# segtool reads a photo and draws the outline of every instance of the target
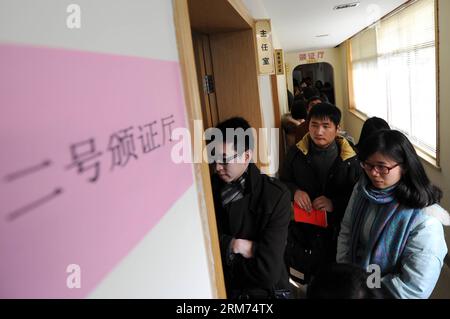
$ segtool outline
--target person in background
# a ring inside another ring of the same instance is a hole
[[[313,87],[313,82],[312,78],[308,76],[308,77],[305,78],[304,81],[305,82],[307,87]]]
[[[324,103],[325,101],[319,96],[315,95],[311,97],[307,100],[307,111],[309,112],[312,107],[317,104]]]
[[[288,226],[291,214],[290,194],[286,187],[279,181],[261,173],[252,161],[254,140],[249,123],[243,118],[235,117],[220,123],[216,128],[219,137],[209,143],[214,170],[212,178],[212,185],[225,281],[228,297],[233,299],[264,298],[289,298],[290,294],[287,270],[283,259],[286,242]]]
[[[292,106],[294,102],[294,97],[293,93],[288,90],[287,91],[288,105],[288,109],[290,113]]]
[[[303,89],[302,86],[297,83],[299,82],[294,79],[293,88],[293,92],[294,100],[301,99],[303,99],[302,90]]]
[[[284,114],[281,119],[281,124],[284,132],[285,142],[285,148],[286,150],[291,146],[295,144],[298,140],[296,136],[297,128],[298,126],[303,125],[306,120],[307,116],[306,102],[300,100],[295,100],[290,113]]]
[[[381,130],[389,130],[390,128],[389,124],[383,119],[378,117],[373,117],[366,119],[361,130],[360,136],[359,139],[358,144],[355,145],[356,149],[361,145],[363,141],[369,137],[372,134]]]
[[[320,96],[320,93],[316,88],[312,87],[305,87],[304,89],[303,87],[302,94],[303,92],[302,96],[305,101],[309,101],[312,97]]]
[[[321,91],[323,87],[323,84],[321,80],[316,80],[315,85],[314,85],[317,90]]]
[[[334,104],[335,103],[334,90],[330,82],[325,82],[323,87],[321,91],[324,95],[326,95],[330,103]]]
[[[358,154],[365,172],[354,189],[343,219],[338,241],[337,263],[354,263],[365,269],[370,265],[378,265],[381,275],[381,286],[395,298],[429,298],[439,277],[447,251],[442,225],[450,225],[450,216],[438,203],[442,196],[441,190],[430,182],[414,148],[405,135],[395,130],[383,130],[369,136],[358,148]]]

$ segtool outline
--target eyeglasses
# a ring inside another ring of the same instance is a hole
[[[215,158],[214,157],[210,159],[210,163],[213,164],[219,164],[223,166],[226,166],[239,156],[239,154],[237,153],[227,158],[226,157],[218,158],[219,157]]]
[[[369,172],[373,170],[371,169],[375,169],[375,171],[381,175],[388,175],[391,170],[398,166],[402,164],[403,163],[398,163],[395,165],[391,167],[386,166],[382,165],[373,165],[366,162],[360,162],[361,167],[367,171]]]

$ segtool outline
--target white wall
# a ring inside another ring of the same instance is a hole
[[[258,80],[260,95],[260,102],[262,110],[263,122],[264,127],[269,128],[275,127],[274,103],[273,104],[272,88],[270,79],[270,75],[259,75]],[[270,19],[270,18],[261,0],[243,0],[243,2],[253,19]],[[286,80],[285,75],[278,75],[277,78],[278,100],[280,107],[280,114],[287,112],[288,108],[287,103]],[[270,158],[272,158],[269,169],[265,172],[273,176],[278,171],[280,163],[278,163],[279,155],[278,157],[279,149],[278,141],[272,141],[270,148]],[[282,48],[277,36],[276,30],[272,24],[272,37],[273,49],[282,49]]]
[[[8,42],[41,45],[88,51],[154,58],[173,61],[178,60],[173,21],[171,1],[154,0],[148,1],[136,0],[132,1],[122,0],[26,0],[0,0],[0,42]],[[73,3],[80,5],[81,9],[81,29],[70,29],[66,28],[67,6]]]
[[[209,287],[211,283],[207,275],[208,271],[206,264],[205,248],[198,217],[198,212],[194,209],[197,205],[197,188],[193,185],[172,207],[159,223],[152,230],[130,253],[103,281],[89,297],[94,298],[150,298],[211,298]]]
[[[134,56],[162,60],[179,61],[174,28],[172,2],[168,0],[40,0],[0,0],[0,43],[23,44]],[[198,193],[194,184],[173,205],[164,217],[128,255],[103,280],[89,297],[96,298],[107,298],[111,297],[126,298],[210,298],[214,296],[209,267],[212,265],[208,253],[211,247],[205,247],[202,225],[197,199]],[[66,27],[66,8],[71,2],[81,6],[81,30],[71,30]]]

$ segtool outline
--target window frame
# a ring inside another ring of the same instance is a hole
[[[436,82],[436,152],[433,154],[419,145],[408,135],[407,135],[420,157],[434,167],[440,170],[440,101],[440,63],[439,54],[440,50],[439,13],[439,0],[433,0],[434,4],[435,36],[435,61],[436,73],[435,71]],[[364,121],[370,117],[362,111],[356,108],[353,81],[352,52],[351,41],[354,37],[365,31],[372,26],[396,14],[420,0],[412,0],[405,3],[381,18],[368,27],[360,31],[354,35],[345,42],[346,46],[347,83],[349,104],[348,105],[348,111],[358,118]]]

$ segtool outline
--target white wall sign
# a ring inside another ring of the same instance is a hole
[[[273,50],[271,28],[271,24],[269,19],[265,19],[263,20],[256,20],[255,25],[257,45],[258,59],[259,70],[260,74],[273,74],[275,69],[274,64],[274,59]]]

